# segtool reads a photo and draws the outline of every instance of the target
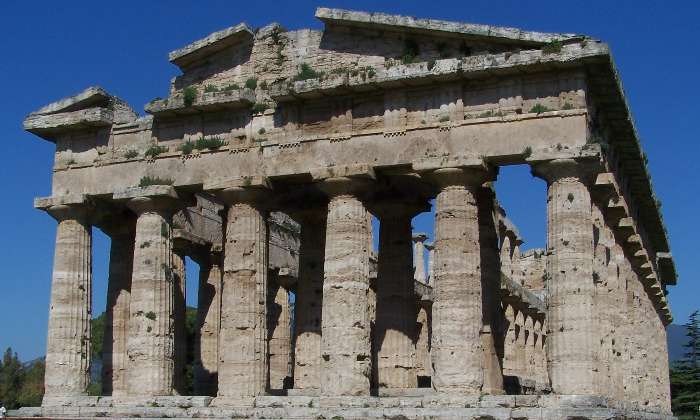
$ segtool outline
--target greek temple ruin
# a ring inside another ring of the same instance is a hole
[[[213,33],[168,55],[180,72],[170,83],[169,96],[146,103],[144,116],[99,86],[46,105],[25,118],[24,129],[56,145],[51,196],[36,199],[34,205],[57,220],[46,360],[45,394],[42,407],[25,407],[10,414],[25,417],[268,418],[671,419],[666,330],[672,319],[666,291],[677,279],[664,224],[635,126],[608,45],[591,37],[323,8],[315,12],[324,29],[287,30],[277,22],[255,30],[243,23]],[[499,166],[528,164],[534,176],[546,181],[546,249],[529,249],[498,199]],[[101,396],[90,395],[93,228],[111,239]],[[186,282],[198,284],[196,334],[191,344],[185,333]],[[423,233],[413,228],[412,219],[425,211],[434,214],[433,232]],[[186,347],[194,345],[191,386],[186,385]],[[186,278],[185,263],[191,260],[199,266],[199,278]]]

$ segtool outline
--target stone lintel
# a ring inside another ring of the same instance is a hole
[[[203,189],[208,192],[225,190],[228,189],[237,189],[244,188],[257,189],[255,188],[264,189],[271,189],[272,187],[268,177],[261,175],[250,176],[225,180],[217,180],[204,184]]]
[[[184,229],[173,229],[173,240],[174,248],[178,250],[186,250],[197,249],[201,251],[209,250],[211,247],[211,242]]]
[[[151,186],[139,187],[131,187],[114,193],[113,198],[116,200],[124,200],[144,197],[153,198],[168,198],[175,199],[179,198],[174,187],[170,185],[149,185]]]
[[[501,289],[502,298],[512,304],[520,310],[529,314],[544,317],[546,313],[546,308],[544,302],[531,292],[508,277],[505,273],[501,272],[500,291]]]
[[[245,23],[239,23],[239,24],[213,33],[186,46],[169,53],[169,61],[183,69],[193,63],[219,51],[247,40],[252,40],[254,36],[252,29]]]
[[[452,155],[446,156],[438,156],[419,159],[412,162],[412,169],[418,172],[427,172],[447,168],[482,169],[485,171],[489,170],[482,157],[474,156]]]
[[[388,14],[320,7],[316,9],[315,17],[319,19],[328,25],[345,26],[357,28],[364,28],[423,34],[476,39],[501,43],[536,46],[555,41],[567,41],[587,38],[583,35],[558,33],[547,33],[528,31],[515,28],[488,25],[464,23],[431,19],[421,19],[409,16],[393,15]]]
[[[375,179],[375,174],[374,169],[371,165],[361,164],[354,165],[332,166],[314,169],[311,170],[311,176],[314,181],[321,181],[333,178],[347,178],[370,179]]]

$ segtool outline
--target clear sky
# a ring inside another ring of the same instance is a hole
[[[123,0],[118,2],[1,0],[0,9],[0,127],[0,182],[3,190],[0,214],[0,350],[11,345],[25,361],[44,354],[45,348],[50,283],[56,223],[51,217],[32,208],[33,197],[50,195],[50,180],[54,145],[22,131],[21,122],[27,114],[45,104],[97,84],[129,102],[139,113],[150,99],[167,96],[169,82],[179,71],[167,61],[167,53],[217,30],[245,21],[255,28],[277,20],[289,29],[323,27],[313,16],[316,6],[336,7],[514,27],[538,31],[583,33],[610,43],[626,89],[664,213],[679,274],[679,285],[671,289],[670,300],[676,322],[684,322],[691,311],[699,306],[696,297],[700,289],[696,279],[699,273],[697,211],[700,204],[698,162],[700,157],[698,72],[700,60],[696,44],[700,39],[700,3],[692,1],[495,1],[410,0],[392,1],[245,1],[143,1]],[[545,230],[545,183],[532,177],[525,167],[502,168],[497,186],[499,198],[527,241],[526,247],[544,247]],[[94,243],[94,291],[95,313],[103,312],[105,304],[108,238],[96,231]],[[417,230],[430,231],[430,214],[413,221]],[[195,302],[193,288],[188,287],[190,304]]]

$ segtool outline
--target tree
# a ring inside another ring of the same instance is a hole
[[[16,353],[13,353],[12,349],[8,348],[3,355],[2,364],[2,368],[0,371],[0,399],[8,409],[14,409],[19,407],[20,391],[21,385],[23,381],[23,367]]]
[[[689,317],[689,321],[685,325],[687,332],[688,341],[684,346],[686,350],[684,357],[681,361],[677,362],[671,367],[670,372],[672,403],[672,408],[675,415],[682,419],[696,419],[700,405],[700,312],[696,310]]]

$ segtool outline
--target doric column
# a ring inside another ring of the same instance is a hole
[[[491,188],[481,188],[478,202],[478,206],[480,249],[481,254],[483,327],[481,336],[484,353],[484,384],[482,390],[484,394],[500,394],[504,393],[502,364],[503,354],[503,344],[502,337],[499,332],[505,322],[501,308],[500,295],[500,287],[501,273],[498,238],[498,226],[494,211],[495,194]]]
[[[128,363],[127,344],[130,309],[131,282],[133,266],[135,231],[135,219],[124,220],[105,229],[110,236],[111,241],[105,323],[105,329],[103,343],[102,395],[121,396],[127,395],[127,383],[126,379]]]
[[[315,390],[320,389],[322,314],[324,265],[327,207],[324,205],[294,213],[294,217],[301,227],[299,266],[299,276],[295,304],[295,356],[294,389]]]
[[[427,235],[423,233],[418,233],[413,235],[412,239],[414,244],[413,251],[413,255],[414,273],[413,278],[417,281],[423,283],[427,283],[427,279],[425,269],[425,240],[427,239]]]
[[[431,174],[440,187],[435,203],[435,270],[433,316],[433,345],[431,355],[434,369],[433,386],[437,391],[446,393],[477,394],[481,392],[483,384],[483,351],[480,334],[483,328],[480,242],[477,200],[477,190],[488,177],[488,173],[483,169],[467,169],[447,168],[436,170]]]
[[[418,306],[417,323],[417,337],[415,346],[416,348],[416,377],[432,377],[432,371],[430,358],[431,316],[431,304],[427,302],[425,303],[421,302]],[[420,383],[419,382],[417,386],[426,386]]]
[[[434,247],[432,243],[428,244],[424,244],[424,246],[428,251],[428,279],[427,283],[432,284],[434,276]]]
[[[596,333],[593,321],[594,312],[593,253],[593,228],[590,192],[588,186],[589,165],[570,159],[561,159],[539,164],[533,168],[533,172],[548,182],[547,264],[548,312],[547,361],[553,392],[560,394],[576,394],[587,395],[596,394],[594,353]]]
[[[263,189],[231,187],[221,192],[220,196],[228,206],[227,211],[224,254],[221,320],[219,339],[219,377],[218,396],[224,399],[253,397],[264,394],[267,388],[268,361],[267,356],[267,318],[266,297],[268,285],[268,241],[267,212],[263,205],[266,193]]]
[[[277,273],[270,273],[268,299],[268,330],[269,364],[269,387],[273,390],[280,390],[285,389],[286,381],[290,374],[291,332],[291,321],[288,291],[280,284],[276,281]]]
[[[163,396],[172,395],[174,390],[175,358],[174,316],[175,278],[173,267],[172,228],[172,214],[177,208],[177,196],[173,188],[168,186],[154,186],[126,194],[121,198],[128,198],[127,206],[137,214],[130,308],[129,333],[127,348],[129,360],[127,375],[128,395],[133,396]]]
[[[213,396],[217,395],[218,375],[219,332],[220,320],[222,281],[221,256],[217,254],[210,254],[199,261],[200,268],[199,279],[197,325],[195,345],[194,378],[194,391],[196,395]]]
[[[175,354],[174,388],[176,393],[180,395],[185,395],[186,391],[185,386],[185,374],[187,359],[186,313],[186,266],[185,255],[180,252],[173,252],[173,266],[174,292],[174,336]]]
[[[46,357],[44,405],[50,405],[50,397],[59,397],[85,395],[89,380],[91,349],[90,323],[92,311],[91,227],[87,220],[87,208],[83,205],[57,205],[47,209],[48,213],[58,221],[53,268]]]
[[[325,260],[324,265],[322,337],[321,353],[323,358],[321,376],[321,391],[323,395],[334,396],[369,395],[370,389],[371,358],[370,325],[368,306],[369,272],[369,226],[367,222],[367,210],[355,194],[357,188],[361,187],[360,180],[340,177],[327,179],[321,185],[330,198],[328,209],[325,246]]]
[[[413,270],[413,252],[411,219],[418,213],[426,209],[424,203],[406,202],[399,199],[380,203],[375,206],[380,222],[377,284],[376,289],[376,309],[375,334],[377,358],[377,387],[382,388],[417,388],[415,339],[417,318],[414,288],[414,276],[418,281],[425,282],[422,241],[425,235],[416,244],[415,274]]]

